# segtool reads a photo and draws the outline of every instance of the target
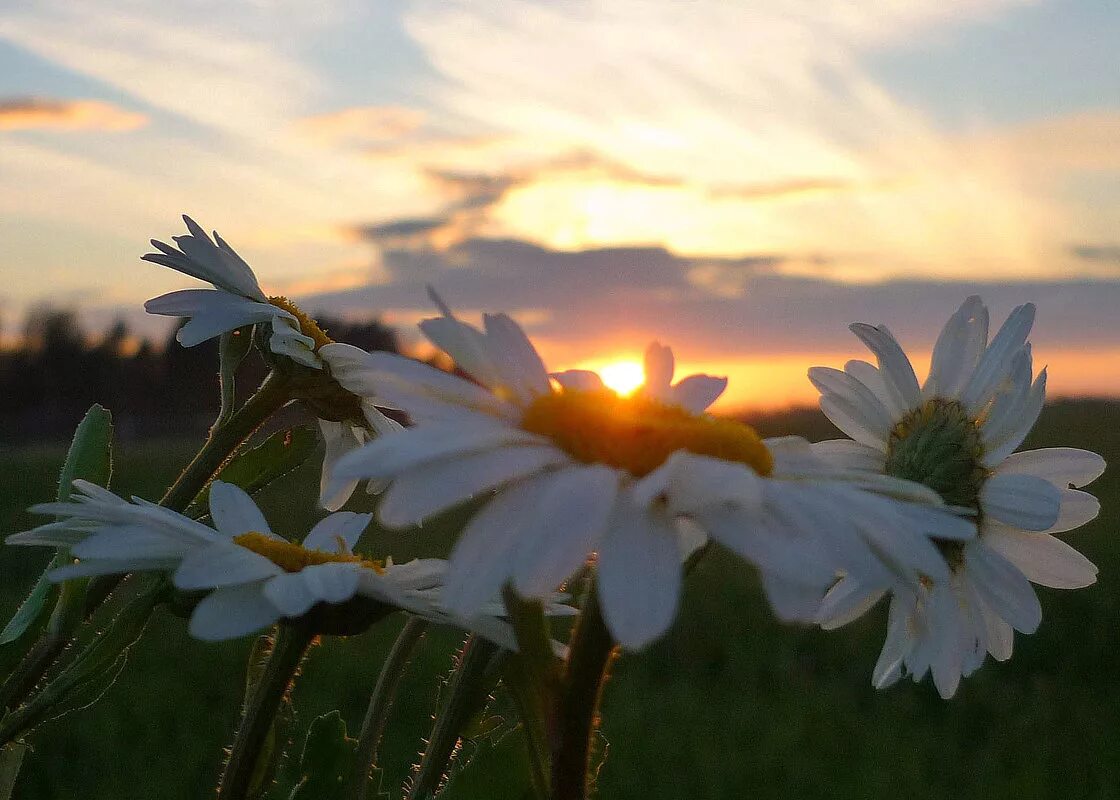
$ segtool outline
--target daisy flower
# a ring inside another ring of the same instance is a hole
[[[268,324],[270,328],[269,349],[275,354],[287,357],[309,368],[321,370],[322,364],[315,351],[330,340],[312,319],[284,297],[267,297],[247,263],[215,231],[212,239],[192,218],[183,215],[189,234],[172,238],[177,248],[156,240],[150,242],[160,252],[143,255],[142,259],[164,266],[211,284],[213,289],[190,289],[173,292],[147,301],[144,308],[148,313],[190,319],[177,333],[175,338],[185,347],[191,347],[212,338],[247,325]]]
[[[487,500],[466,525],[451,554],[445,598],[450,607],[467,616],[509,584],[524,597],[545,597],[597,554],[596,580],[605,619],[616,640],[633,650],[661,636],[674,619],[680,594],[682,556],[708,535],[757,564],[769,580],[770,597],[784,616],[804,615],[804,598],[835,581],[838,561],[854,572],[879,567],[884,559],[906,574],[945,565],[920,529],[945,524],[947,536],[970,536],[971,528],[945,512],[874,495],[838,480],[827,486],[819,477],[783,473],[814,460],[805,442],[765,442],[749,426],[705,414],[727,384],[723,378],[695,374],[673,384],[674,365],[671,350],[654,343],[646,352],[647,387],[628,398],[607,391],[595,373],[580,371],[550,375],[524,332],[506,314],[486,315],[484,331],[460,322],[434,294],[443,315],[420,323],[424,334],[475,380],[467,380],[404,357],[333,344],[322,349],[338,382],[358,396],[374,390],[388,403],[406,411],[417,426],[379,439],[338,461],[337,474],[391,481],[377,512],[387,527],[407,527],[476,496]],[[870,480],[881,488],[937,498],[928,490],[890,479]],[[858,517],[888,520],[901,534],[885,538]]]
[[[178,248],[154,240],[150,243],[161,252],[144,255],[143,259],[210,283],[214,288],[176,291],[147,301],[144,308],[151,314],[190,318],[175,336],[186,348],[247,325],[269,325],[268,350],[318,372],[295,379],[293,390],[320,418],[320,428],[325,447],[321,484],[320,505],[335,512],[347,502],[359,481],[335,477],[334,464],[341,456],[367,442],[372,436],[401,428],[397,423],[380,413],[371,395],[363,400],[341,391],[323,372],[324,364],[317,351],[332,341],[312,318],[284,297],[266,297],[249,265],[215,231],[212,239],[191,217],[183,216],[189,235],[172,237]]]
[[[7,538],[8,544],[66,546],[78,561],[49,573],[54,582],[79,577],[142,571],[168,572],[176,589],[206,593],[190,615],[189,632],[198,639],[213,641],[240,637],[281,621],[318,613],[318,621],[335,624],[349,615],[329,613],[330,608],[365,598],[385,606],[399,608],[439,623],[459,624],[511,647],[514,639],[505,622],[485,616],[494,610],[493,598],[472,621],[444,611],[440,597],[446,562],[434,558],[395,564],[389,559],[381,563],[354,553],[353,547],[371,520],[371,514],[333,513],[316,524],[299,545],[274,534],[256,504],[241,488],[216,480],[209,491],[212,527],[136,497],[131,503],[86,481],[74,481],[76,502],[53,502],[31,507],[33,513],[55,515],[63,519]],[[567,613],[552,598],[551,613]]]
[[[1029,337],[1036,309],[1031,303],[1016,308],[989,343],[989,313],[979,297],[969,297],[947,322],[936,343],[928,376],[922,386],[901,346],[884,326],[854,324],[850,328],[874,354],[878,365],[851,360],[843,371],[822,367],[811,368],[808,376],[821,393],[820,408],[850,439],[818,443],[814,452],[836,467],[921,482],[978,525],[978,537],[966,542],[937,541],[950,573],[948,582],[929,575],[915,587],[844,577],[825,598],[819,621],[833,628],[859,616],[886,594],[891,594],[887,639],[872,682],[879,688],[895,682],[905,671],[918,681],[929,671],[941,696],[952,697],[961,679],[978,669],[988,653],[1001,662],[1011,656],[1013,630],[1031,634],[1041,622],[1041,608],[1030,582],[1054,588],[1080,588],[1095,582],[1096,566],[1055,535],[1090,522],[1100,510],[1097,499],[1072,487],[1083,487],[1101,474],[1106,464],[1098,454],[1068,447],[1015,452],[1038,418],[1045,398],[1046,369],[1034,378]]]

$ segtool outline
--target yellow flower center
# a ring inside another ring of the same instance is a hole
[[[345,543],[339,540],[339,552],[307,549],[297,544],[273,538],[258,532],[248,532],[234,537],[233,541],[240,546],[265,557],[286,572],[293,573],[299,572],[308,567],[328,563],[357,563],[378,573],[384,573],[383,564],[378,561],[366,559],[358,555],[346,552]]]
[[[577,461],[606,464],[626,471],[637,477],[645,476],[665,462],[671,454],[679,450],[747,465],[760,475],[769,475],[773,466],[772,456],[753,428],[734,421],[692,414],[683,408],[664,404],[641,395],[621,397],[609,391],[567,391],[539,396],[527,409],[521,422],[521,429],[547,437]]]
[[[315,320],[295,304],[283,296],[268,297],[268,303],[290,313],[297,319],[301,333],[313,339],[315,344],[313,349],[317,351],[323,346],[333,343],[332,339],[320,328]]]

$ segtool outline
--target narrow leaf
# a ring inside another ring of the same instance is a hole
[[[217,475],[216,479],[239,486],[250,494],[256,493],[275,480],[297,468],[313,453],[317,445],[317,436],[310,427],[303,426],[276,432],[268,437],[264,442],[235,456]],[[195,519],[205,516],[209,497],[209,486],[199,494],[185,514]]]
[[[0,800],[11,800],[22,763],[23,757],[29,748],[25,745],[13,742],[6,745],[0,750]]]
[[[102,486],[108,486],[111,477],[112,461],[112,420],[110,412],[96,403],[89,409],[76,429],[65,461],[61,470],[56,498],[60,501],[69,500],[73,481],[80,478]],[[46,578],[46,573],[68,560],[68,553],[60,551],[39,577],[30,593],[0,634],[0,646],[18,640],[30,629],[42,620],[52,600],[58,593],[58,588]],[[73,607],[81,605],[83,591],[70,591],[64,596],[65,608],[55,608],[56,617],[67,622],[68,628],[73,615]],[[60,631],[64,636],[71,631]]]

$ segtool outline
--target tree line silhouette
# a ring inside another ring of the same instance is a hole
[[[120,436],[180,435],[206,431],[219,406],[217,339],[185,349],[175,341],[173,330],[162,343],[135,336],[122,319],[116,322],[99,338],[88,337],[76,311],[43,306],[29,312],[17,348],[0,351],[0,444],[67,439],[89,406],[96,402],[112,410]],[[396,332],[375,320],[359,323],[320,317],[321,326],[335,339],[367,349],[399,351]],[[257,354],[248,356],[238,376],[239,390],[248,392],[263,378],[267,367]]]

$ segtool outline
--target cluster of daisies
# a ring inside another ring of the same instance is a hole
[[[54,580],[148,570],[167,573],[177,589],[201,594],[190,622],[192,634],[209,640],[235,637],[333,606],[399,609],[517,646],[504,619],[503,589],[540,601],[551,614],[578,613],[560,592],[576,578],[587,579],[613,638],[634,651],[664,635],[677,615],[683,577],[696,552],[714,542],[754,565],[773,610],[780,618],[835,628],[858,618],[881,601],[889,604],[886,640],[872,677],[876,687],[930,673],[941,696],[948,697],[988,656],[1010,658],[1014,631],[1033,633],[1042,615],[1032,584],[1077,589],[1095,581],[1096,567],[1057,536],[1095,518],[1100,505],[1080,488],[1101,475],[1105,462],[1095,453],[1065,447],[1016,452],[1038,417],[1045,398],[1046,371],[1034,375],[1029,340],[1035,307],[1023,305],[990,337],[988,309],[971,297],[949,319],[936,344],[928,377],[920,384],[902,347],[884,326],[850,326],[875,359],[809,370],[825,414],[849,438],[811,444],[798,436],[765,440],[745,424],[706,413],[726,387],[726,379],[696,374],[674,381],[673,351],[654,342],[645,353],[645,384],[630,397],[614,394],[593,371],[550,372],[521,328],[505,314],[485,315],[481,329],[461,320],[433,293],[438,315],[419,324],[424,335],[459,367],[456,375],[406,357],[333,342],[310,318],[283,297],[266,297],[249,267],[216,233],[212,239],[188,218],[189,233],[145,258],[212,284],[149,300],[149,312],[189,318],[177,336],[185,347],[249,325],[268,360],[314,390],[325,446],[320,503],[331,512],[298,544],[273,534],[253,500],[237,487],[215,481],[210,488],[210,525],[135,498],[130,502],[92,484],[78,484],[73,501],[34,507],[57,520],[7,539],[8,543],[68,547],[76,562],[53,572]],[[372,517],[339,510],[362,481],[381,495],[376,513],[383,528],[408,528],[470,500],[472,511],[446,559],[395,564],[353,550]],[[411,421],[407,428],[392,421],[382,409]]]

